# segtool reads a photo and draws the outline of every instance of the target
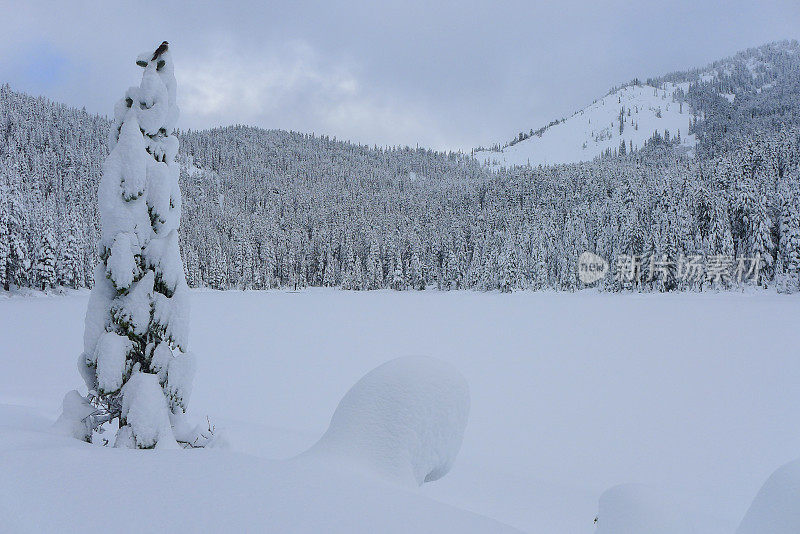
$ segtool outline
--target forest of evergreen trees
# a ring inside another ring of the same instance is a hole
[[[369,147],[311,135],[238,126],[180,133],[183,203],[181,246],[189,285],[216,288],[266,288],[292,286],[337,286],[347,289],[515,289],[573,290],[583,287],[577,276],[577,257],[588,250],[612,262],[622,256],[666,258],[677,266],[680,257],[760,257],[758,284],[796,292],[800,263],[800,71],[792,47],[770,45],[735,56],[753,80],[752,57],[768,58],[771,66],[755,83],[734,82],[746,75],[738,70],[706,83],[696,76],[685,99],[702,119],[693,125],[700,141],[695,157],[674,151],[673,144],[654,142],[636,152],[579,164],[489,170],[467,155],[418,149]],[[0,87],[0,281],[4,287],[86,287],[98,258],[97,188],[107,150],[108,119],[14,91],[7,85]],[[682,278],[674,266],[632,282],[608,277],[600,285],[609,290],[676,290],[731,286],[735,279]],[[720,90],[737,95],[733,102],[719,96]],[[654,82],[678,80],[675,73]]]

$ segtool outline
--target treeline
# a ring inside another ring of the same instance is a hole
[[[688,158],[674,152],[670,143],[653,143],[633,154],[572,165],[491,172],[466,155],[417,149],[368,147],[305,134],[236,126],[180,134],[183,202],[181,245],[189,284],[221,289],[299,286],[336,286],[348,289],[421,289],[432,286],[444,289],[543,289],[572,290],[583,287],[577,275],[577,257],[586,250],[612,261],[621,256],[755,256],[761,258],[759,283],[796,291],[800,246],[799,188],[800,134],[793,128],[776,128],[743,140],[736,149],[711,157]],[[6,85],[0,89],[0,281],[5,286],[88,286],[97,257],[96,191],[106,153],[107,119],[15,92]],[[668,269],[653,278],[629,282],[606,277],[604,288],[666,291],[729,286],[733,280],[683,279]]]
[[[489,173],[461,155],[439,155],[420,150],[402,149],[387,152],[286,133],[238,127],[186,134],[183,147],[197,167],[212,169],[185,180],[187,222],[183,246],[188,275],[194,284],[220,288],[325,285],[356,289],[395,288],[546,289],[571,290],[583,287],[577,276],[577,257],[588,250],[612,261],[620,256],[659,257],[701,256],[760,257],[761,285],[777,283],[787,290],[796,289],[800,235],[798,192],[800,145],[797,130],[785,130],[753,139],[739,150],[711,160],[692,160],[674,153],[670,144],[653,144],[633,155],[580,164]],[[608,289],[680,290],[710,288],[711,280],[679,280],[676,272],[631,284],[607,278]],[[730,279],[715,284],[729,286]]]

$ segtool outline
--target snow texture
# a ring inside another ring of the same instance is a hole
[[[162,273],[162,281],[170,291],[175,291],[179,284],[185,280],[178,241],[178,235],[177,230],[172,230],[165,237],[159,238],[153,238],[148,244],[144,252],[144,257],[149,266],[155,268]]]
[[[194,357],[192,353],[185,353],[176,348],[174,357],[170,360],[167,369],[167,378],[165,390],[169,397],[172,411],[175,412],[185,411],[191,395],[192,385],[196,370],[196,365]]]
[[[189,289],[184,280],[182,280],[171,297],[158,293],[153,294],[153,322],[164,328],[167,336],[177,347],[184,349],[188,346],[189,316],[190,305],[189,300]]]
[[[165,383],[167,378],[167,373],[170,362],[173,358],[173,353],[168,343],[163,342],[158,344],[154,350],[150,366],[153,371],[158,375],[160,383]]]
[[[109,277],[117,288],[122,289],[127,289],[131,284],[137,274],[138,268],[134,256],[139,251],[135,251],[133,241],[137,239],[131,233],[125,232],[120,232],[114,238],[113,244],[111,248],[111,254],[108,260],[107,267]]]
[[[153,298],[155,275],[153,271],[148,271],[140,280],[136,282],[126,294],[119,296],[113,301],[111,311],[116,323],[125,325],[128,330],[139,336],[143,336],[147,331],[150,325],[151,313],[151,303]]]
[[[126,358],[132,347],[132,342],[127,337],[119,335],[113,332],[105,332],[99,341],[93,361],[96,365],[97,384],[100,392],[115,392],[121,388],[126,370]]]
[[[609,489],[600,496],[596,534],[690,534],[696,532],[682,507],[675,499],[656,489],[642,484],[622,484]]]
[[[136,118],[135,113],[129,112],[120,126],[119,138],[104,163],[103,174],[98,191],[98,199],[101,227],[101,247],[110,248],[119,233],[135,232],[138,243],[146,243],[149,237],[150,221],[144,200],[139,196],[147,181],[147,161],[148,157]],[[124,184],[135,184],[134,188]],[[135,189],[135,194],[129,194]]]
[[[740,534],[795,534],[800,531],[800,458],[784,465],[779,468],[769,477],[759,491],[736,532]]]
[[[90,436],[92,431],[89,419],[96,411],[77,390],[72,390],[65,395],[62,404],[62,412],[58,419],[54,425],[54,430],[58,433],[84,441],[87,441]]]
[[[165,397],[156,375],[142,372],[133,374],[126,384],[123,390],[123,399],[122,414],[131,430],[131,436],[135,441],[138,448],[151,448],[157,445],[158,447],[177,448],[178,446],[173,436]],[[126,441],[130,439],[125,432],[121,432],[117,438]]]
[[[110,306],[115,293],[112,283],[106,276],[105,266],[101,263],[94,268],[94,286],[91,291],[85,313],[83,342],[85,358],[94,360],[95,349],[101,336],[110,326]]]
[[[348,391],[337,407],[327,431],[320,440],[307,454],[330,455],[346,459],[389,479],[406,484],[418,485],[439,479],[450,470],[461,446],[468,418],[470,402],[467,383],[458,371],[449,364],[435,359],[423,357],[403,357],[388,362],[369,372]]]

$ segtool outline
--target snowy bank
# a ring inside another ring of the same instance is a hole
[[[408,532],[511,533],[515,530],[496,521],[425,497],[418,492],[358,475],[321,462],[269,460],[218,449],[158,450],[139,451],[96,446],[35,429],[47,428],[48,420],[29,409],[0,404],[0,464],[4,476],[0,477],[0,531],[20,533],[57,532],[76,533],[94,529],[99,518],[126,518],[114,523],[114,532],[270,532],[293,533],[330,532],[344,533],[369,532],[401,533]]]

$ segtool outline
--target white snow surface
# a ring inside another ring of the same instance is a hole
[[[207,427],[206,415],[229,449],[144,451],[101,448],[47,433],[61,411],[64,392],[82,385],[75,367],[88,293],[0,299],[0,467],[0,515],[4,528],[16,532],[83,532],[97,521],[98,509],[109,517],[127,517],[121,531],[440,532],[504,532],[503,523],[529,533],[594,534],[600,496],[609,488],[630,482],[658,488],[659,494],[678,495],[697,533],[734,533],[771,472],[800,455],[795,406],[800,406],[800,330],[800,296],[764,292],[683,294],[520,293],[347,291],[315,289],[296,292],[191,291],[191,328],[197,366],[189,415],[192,423]],[[391,359],[410,354],[425,354],[456,367],[469,384],[471,407],[461,449],[451,471],[443,478],[414,489],[362,474],[345,463],[292,459],[321,439],[342,396],[366,373]]]
[[[597,529],[596,534],[688,534],[696,532],[685,509],[678,500],[650,486],[639,484],[622,484],[609,489],[600,496]]]
[[[759,491],[736,532],[740,534],[794,534],[800,531],[800,458],[784,465],[775,471],[767,480]]]
[[[469,412],[469,391],[466,381],[451,364],[427,357],[402,357],[388,362],[369,372],[348,391],[337,407],[327,431],[305,456],[323,456],[337,461],[342,460],[400,483],[414,486],[437,480],[449,472],[461,446]]]
[[[641,148],[656,130],[663,136],[665,130],[669,130],[671,138],[680,132],[682,146],[690,147],[696,146],[696,137],[687,133],[691,114],[689,105],[673,102],[673,94],[678,87],[687,89],[689,84],[676,84],[666,83],[663,88],[656,88],[648,85],[626,86],[600,99],[561,122],[545,129],[541,136],[534,135],[499,152],[488,150],[475,152],[475,157],[483,163],[493,166],[533,165],[532,166],[590,161],[608,149],[617,150],[624,139],[627,149],[632,141],[634,148]],[[619,131],[619,114],[623,106],[625,110],[623,133]]]
[[[272,460],[227,450],[211,449],[136,451],[98,447],[35,430],[47,426],[47,419],[18,407],[0,405],[0,463],[4,471],[0,483],[0,531],[17,533],[76,533],[97,530],[99,522],[114,521],[113,531],[127,533],[154,532],[196,533],[200,532],[367,533],[449,532],[499,534],[519,532],[496,521],[434,501],[414,491],[341,472],[334,468],[294,461]],[[98,490],[98,480],[103,482],[102,491]]]

